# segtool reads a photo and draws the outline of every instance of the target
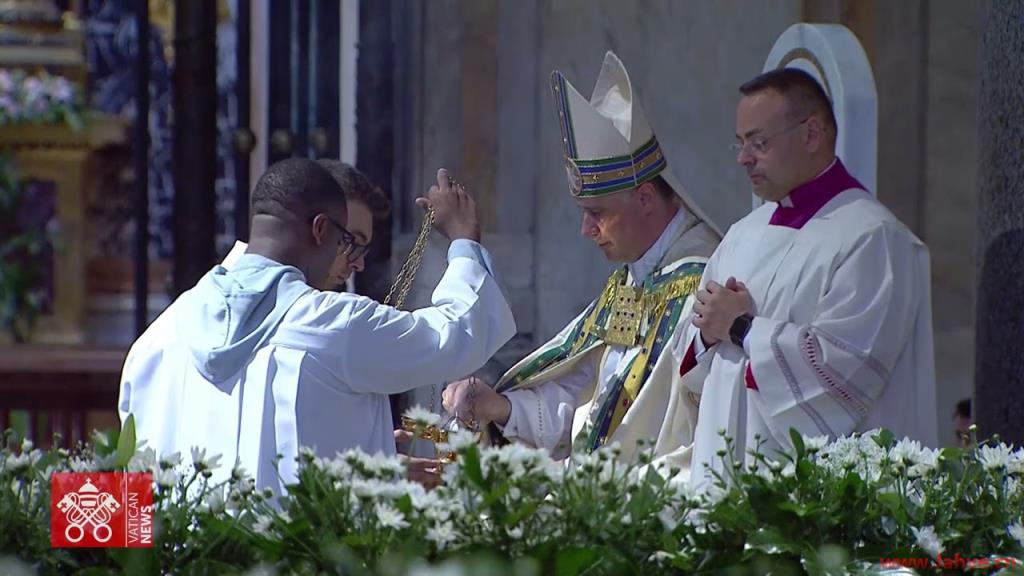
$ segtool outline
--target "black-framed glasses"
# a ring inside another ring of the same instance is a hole
[[[329,216],[325,215],[330,223],[337,228],[342,237],[341,243],[339,243],[339,253],[345,256],[349,262],[354,262],[367,253],[369,248],[369,244],[360,244],[352,233]]]
[[[745,142],[734,142],[731,146],[732,151],[738,156],[750,149],[753,154],[762,155],[766,153],[769,149],[768,143],[773,139],[794,130],[809,120],[812,116],[808,116],[802,120],[780,131],[768,136],[756,136]]]

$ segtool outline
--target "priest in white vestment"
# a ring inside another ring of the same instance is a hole
[[[451,239],[448,268],[433,295],[431,307],[406,313],[354,294],[318,290],[327,283],[336,259],[353,251],[356,240],[348,230],[345,195],[331,174],[311,160],[290,159],[271,166],[253,189],[251,239],[245,254],[212,270],[173,303],[133,345],[123,368],[119,406],[122,419],[133,413],[139,438],[162,455],[199,448],[222,457],[214,479],[224,479],[237,464],[254,476],[257,486],[281,490],[281,485],[295,480],[297,451],[305,446],[326,457],[349,448],[395,454],[389,396],[432,381],[450,379],[477,369],[516,332],[511,310],[482,258],[475,204],[465,190],[452,184],[444,170],[438,172],[438,184],[418,203],[434,207],[436,229]]]
[[[474,378],[455,383],[444,390],[445,407],[464,421],[492,422],[492,431],[508,440],[548,449],[554,458],[566,458],[572,449],[589,450],[618,442],[622,461],[637,461],[640,441],[650,441],[660,462],[682,466],[688,461],[697,408],[696,396],[683,394],[674,351],[705,264],[722,236],[669,171],[667,160],[643,112],[624,65],[609,51],[589,101],[556,70],[550,81],[561,132],[570,190],[582,213],[581,234],[592,240],[610,261],[623,263],[610,277],[603,292],[562,331],[507,372],[493,389]]]
[[[742,98],[737,111],[736,152],[758,195],[767,202],[731,227],[706,266],[691,326],[681,343],[686,351],[680,370],[685,387],[700,398],[691,477],[696,486],[707,482],[709,469],[722,470],[718,452],[724,448],[721,430],[733,439],[738,460],[761,439],[761,452],[773,457],[778,449],[791,447],[790,428],[809,436],[836,436],[882,427],[934,447],[937,441],[930,291],[928,248],[850,175],[835,154],[836,126],[830,102],[816,81],[801,70],[781,69],[765,73],[741,87]]]

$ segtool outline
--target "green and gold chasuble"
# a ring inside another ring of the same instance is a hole
[[[638,396],[656,363],[678,326],[688,297],[697,291],[705,264],[701,261],[676,262],[655,270],[639,287],[629,286],[627,268],[618,269],[609,278],[599,298],[590,304],[574,323],[503,376],[495,388],[500,392],[537,385],[554,377],[560,368],[576,361],[583,355],[605,346],[621,346],[640,349],[628,363],[621,363],[605,388],[599,402],[592,407],[587,425],[573,440],[573,448],[591,450],[603,445],[611,437]]]

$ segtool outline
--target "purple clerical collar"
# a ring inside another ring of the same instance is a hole
[[[848,173],[841,161],[837,157],[830,167],[813,179],[793,189],[790,194],[780,201],[770,220],[771,225],[784,226],[797,229],[802,228],[823,206],[840,193],[851,188],[864,189],[863,185]]]

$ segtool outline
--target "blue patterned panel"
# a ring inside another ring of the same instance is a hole
[[[130,0],[86,0],[83,7],[86,36],[86,56],[89,68],[89,102],[94,109],[134,118],[135,59],[138,49],[134,18],[134,2]],[[149,51],[150,57],[149,172],[151,256],[170,259],[173,249],[172,227],[174,187],[172,169],[172,68],[165,58],[163,32],[151,27]],[[219,24],[217,41],[218,49],[217,77],[218,95],[217,125],[218,129],[218,160],[216,185],[217,249],[225,253],[234,239],[233,217],[235,186],[231,135],[238,118],[235,91],[236,68],[233,60],[236,33],[233,20]],[[123,224],[128,230],[104,235],[123,239],[116,246],[104,245],[105,255],[130,257],[133,220]],[[236,13],[236,1],[228,2],[232,16]]]

